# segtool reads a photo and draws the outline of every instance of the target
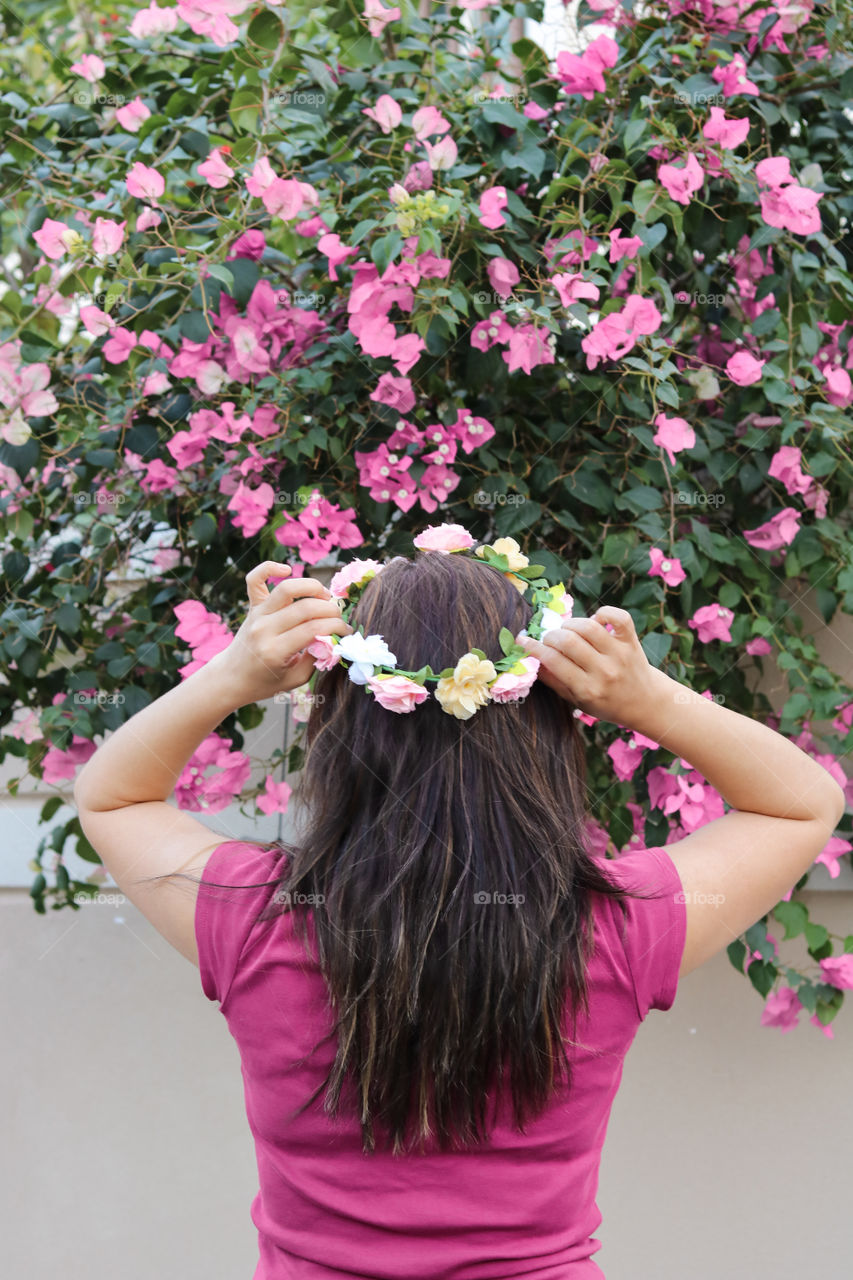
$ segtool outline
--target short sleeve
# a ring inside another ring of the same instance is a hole
[[[215,848],[203,869],[195,910],[195,931],[202,988],[208,999],[224,1003],[242,955],[259,914],[272,897],[275,887],[271,882],[276,876],[282,854],[277,850],[265,849],[258,845],[239,841],[226,841]]]
[[[627,909],[625,917],[617,906],[615,911],[633,983],[639,1018],[644,1020],[651,1008],[667,1011],[674,1002],[678,984],[678,975],[686,938],[686,903],[681,880],[674,863],[663,847],[654,847],[622,856],[607,863],[607,868],[627,888],[636,889],[649,897],[624,899]]]

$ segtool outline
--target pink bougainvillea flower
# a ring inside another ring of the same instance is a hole
[[[77,62],[70,66],[70,70],[91,83],[96,83],[105,77],[105,65],[101,58],[93,54],[86,54]]]
[[[651,334],[659,328],[663,318],[652,300],[633,293],[628,298],[622,312],[612,312],[597,322],[591,332],[582,339],[581,346],[587,356],[587,368],[595,369],[600,360],[620,358],[633,348],[639,336]]]
[[[849,374],[846,370],[837,366],[826,365],[823,370],[827,388],[826,396],[827,402],[841,408],[849,406],[853,401],[853,383]]]
[[[533,368],[543,364],[553,364],[555,359],[555,338],[547,329],[530,323],[514,328],[509,340],[509,350],[502,353],[502,358],[507,363],[510,373],[520,368],[529,375]]]
[[[129,132],[136,133],[145,119],[150,118],[151,110],[146,106],[141,97],[137,96],[132,101],[116,110],[116,118],[119,124]]]
[[[116,223],[108,219],[97,217],[94,225],[92,246],[94,252],[98,255],[109,255],[117,253],[123,242],[125,234],[126,222]]]
[[[563,50],[558,54],[556,62],[557,76],[561,80],[564,91],[569,94],[579,93],[585,100],[591,100],[596,92],[603,92],[605,88],[604,71],[617,63],[619,52],[618,44],[608,36],[602,35],[590,43],[581,55],[576,55]]]
[[[651,567],[648,572],[650,576],[660,576],[667,586],[675,587],[685,580],[686,574],[679,559],[675,557],[667,557],[659,547],[650,548]]]
[[[744,530],[743,537],[752,546],[767,550],[778,550],[791,544],[798,533],[801,513],[794,508],[785,508],[770,520],[752,530]]]
[[[402,414],[408,412],[415,406],[416,400],[411,381],[406,377],[396,377],[389,373],[385,373],[380,378],[376,388],[370,395],[371,400],[388,405]]]
[[[693,616],[688,622],[688,626],[696,631],[699,642],[706,643],[716,640],[731,642],[730,626],[734,616],[732,610],[717,603],[700,607],[694,612]]]
[[[441,135],[449,131],[451,126],[450,122],[444,118],[437,107],[429,105],[420,108],[413,113],[411,125],[416,137],[420,141],[424,141],[432,136]]]
[[[360,251],[356,248],[343,245],[337,233],[327,233],[318,239],[317,246],[319,251],[329,259],[329,278],[335,282],[338,278],[336,267],[345,261],[348,256],[355,255]]]
[[[130,195],[155,202],[165,192],[165,181],[163,177],[156,169],[148,167],[137,161],[130,170],[126,178],[126,188]]]
[[[837,836],[832,836],[816,858],[815,862],[825,865],[831,878],[836,878],[840,875],[839,859],[845,854],[850,852],[853,848],[853,844],[849,841]]]
[[[232,514],[232,524],[247,538],[255,536],[266,525],[269,513],[275,499],[275,491],[268,482],[264,482],[255,489],[250,488],[241,477],[226,509]]]
[[[65,224],[56,220],[48,218],[37,231],[33,233],[33,238],[45,256],[55,260],[65,255],[81,238],[79,233]]]
[[[337,547],[346,550],[362,545],[364,540],[355,522],[355,509],[349,508],[343,509],[323,498],[319,491],[314,490],[308,503],[303,506],[296,517],[288,515],[286,524],[276,529],[274,536],[282,545],[295,547],[299,558],[309,564],[316,564]]]
[[[795,234],[810,235],[821,231],[821,218],[817,205],[823,194],[801,186],[793,182],[783,187],[760,194],[759,200],[762,217],[767,225],[788,230]]]
[[[751,385],[761,380],[761,372],[766,360],[758,360],[747,351],[741,350],[732,355],[726,362],[726,372],[732,381],[741,386]]]
[[[695,444],[695,433],[691,426],[683,418],[675,416],[671,417],[659,412],[654,421],[657,430],[653,438],[653,442],[664,449],[668,456],[670,465],[675,465],[675,454],[684,449],[692,448]]]
[[[745,646],[746,652],[752,655],[766,655],[772,653],[772,647],[768,641],[763,637],[756,637],[748,642]]]
[[[389,22],[399,20],[401,16],[401,11],[398,7],[384,8],[379,0],[365,0],[363,16],[368,23],[369,34],[375,38],[381,37],[385,27]]]
[[[374,107],[363,108],[362,112],[379,125],[383,133],[388,134],[400,124],[402,119],[402,110],[398,102],[390,94],[383,94],[377,99]]]
[[[110,363],[117,364],[126,360],[131,352],[137,344],[137,335],[117,325],[112,331],[110,336],[104,344],[102,350],[105,359]]]
[[[820,965],[824,981],[840,989],[853,989],[853,954],[846,953],[836,956],[826,957],[820,961]]]
[[[261,197],[266,189],[275,181],[277,177],[267,157],[262,157],[256,161],[251,174],[245,181],[246,188],[251,195]]]
[[[169,7],[159,7],[155,0],[150,0],[148,7],[137,11],[128,28],[129,34],[135,39],[146,39],[159,34],[172,32],[176,29],[178,22],[178,15],[176,9]]]
[[[433,171],[441,171],[451,169],[457,160],[458,150],[456,143],[450,136],[444,136],[436,143],[432,144],[425,141],[423,145],[427,152],[428,163]]]
[[[782,987],[777,991],[768,994],[760,1020],[762,1026],[776,1027],[783,1032],[789,1031],[796,1027],[802,1007],[796,990],[789,987]]]
[[[802,454],[799,448],[786,445],[779,448],[774,455],[768,468],[768,476],[780,480],[790,494],[804,494],[814,485],[814,478],[803,473],[801,466]]]
[[[176,638],[185,641],[192,652],[192,663],[179,669],[184,679],[220,652],[229,646],[233,638],[231,630],[219,614],[208,610],[200,600],[187,599],[172,608],[178,621],[175,631]]]
[[[162,215],[158,212],[149,206],[146,206],[137,217],[136,222],[136,230],[140,232],[159,225],[162,220]]]
[[[585,280],[581,272],[574,273],[564,272],[551,277],[551,282],[556,289],[563,305],[570,306],[575,302],[587,299],[595,301],[599,299],[600,295],[599,287],[589,281]]]
[[[520,278],[518,268],[508,259],[501,257],[492,257],[489,261],[487,272],[492,288],[503,299],[509,297]]]
[[[673,164],[666,163],[659,166],[657,174],[658,179],[665,188],[672,199],[686,206],[690,203],[692,194],[703,186],[705,174],[694,153],[689,153],[684,166],[678,168]]]
[[[41,759],[43,780],[50,785],[57,785],[74,778],[78,767],[90,759],[97,749],[97,743],[74,733],[70,747],[64,750],[56,747],[50,747]]]
[[[220,48],[225,47],[239,38],[239,30],[231,20],[231,16],[239,16],[251,4],[251,0],[178,0],[176,7],[178,15],[197,34],[206,35]]]
[[[744,142],[749,132],[750,122],[748,118],[727,118],[724,109],[716,106],[710,108],[710,118],[703,126],[703,136],[710,141],[718,142],[722,149],[734,149]]]
[[[643,243],[642,239],[638,236],[624,237],[621,228],[617,227],[608,232],[610,241],[609,262],[614,263],[625,258],[629,260],[635,258]]]
[[[256,806],[264,813],[269,814],[275,812],[285,813],[293,790],[285,781],[275,782],[270,774],[265,777],[264,792],[255,799]]]
[[[218,812],[232,804],[242,792],[251,775],[252,763],[250,757],[241,751],[232,750],[232,741],[212,732],[200,745],[190,758],[179,777],[174,790],[177,807],[184,810]],[[205,777],[208,767],[213,767],[217,772]]]
[[[504,225],[506,221],[501,212],[508,204],[506,189],[502,186],[496,186],[483,191],[479,200],[479,216],[481,224],[491,229],[495,229]]]
[[[303,208],[305,199],[301,184],[298,180],[277,178],[264,188],[261,197],[264,206],[271,215],[287,220],[294,218]]]
[[[615,740],[607,749],[607,754],[611,759],[616,776],[621,782],[630,779],[642,762],[643,756],[641,745],[637,740],[637,735],[632,735],[627,741],[620,738]]]
[[[777,189],[793,181],[790,171],[790,159],[786,156],[775,156],[765,158],[755,166],[755,175],[759,182],[773,189]]]
[[[234,170],[228,165],[224,159],[220,148],[213,148],[206,159],[197,165],[197,172],[212,188],[221,188],[227,185],[234,174]]]
[[[104,311],[93,305],[80,307],[80,318],[87,332],[95,338],[101,337],[115,326],[115,321]]]
[[[723,66],[718,64],[712,72],[712,79],[721,85],[723,94],[727,97],[739,94],[758,96],[760,92],[757,85],[749,80],[745,60],[741,54],[736,54],[731,61]]]

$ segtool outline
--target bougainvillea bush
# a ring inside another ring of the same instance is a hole
[[[460,522],[480,540],[508,538],[570,588],[578,614],[609,602],[630,609],[650,660],[696,691],[772,724],[846,782],[840,761],[853,741],[853,690],[820,660],[811,633],[853,609],[853,541],[848,510],[853,303],[851,279],[851,14],[844,5],[695,1],[581,6],[579,52],[546,56],[520,20],[542,20],[541,4],[260,4],[237,0],[152,1],[146,9],[41,3],[4,10],[0,326],[2,753],[56,792],[40,816],[48,824],[97,741],[228,644],[245,611],[242,576],[262,559],[286,559],[298,574],[320,572],[342,559],[412,553],[412,535],[431,523]],[[724,811],[723,800],[696,771],[647,740],[586,716],[596,848],[613,853],[681,837]],[[831,935],[795,896],[807,879],[728,951],[764,999],[762,1022],[787,1030],[804,1013],[826,1035],[853,980],[853,938]],[[253,705],[231,715],[194,755],[175,791],[180,807],[215,812],[240,799],[247,814],[286,809],[289,787],[271,780],[278,765],[299,768],[300,742],[268,759],[264,785],[252,788],[244,735],[268,710]],[[69,848],[98,863],[75,818],[48,830],[33,863],[36,908],[75,906],[104,873],[74,881],[61,860]],[[818,859],[834,877],[852,849],[847,816]],[[755,689],[763,671],[778,669],[789,688],[779,715]]]

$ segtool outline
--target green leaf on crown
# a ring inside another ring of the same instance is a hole
[[[504,655],[509,655],[515,646],[515,638],[507,627],[502,627],[499,633],[499,643]]]

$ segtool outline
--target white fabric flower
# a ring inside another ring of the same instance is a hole
[[[340,657],[351,664],[348,670],[350,680],[357,684],[366,684],[368,679],[373,676],[375,665],[396,666],[397,660],[395,655],[390,652],[381,635],[364,636],[358,632],[340,638],[336,648]]]
[[[571,615],[558,613],[551,609],[546,607],[543,611],[541,619],[541,635],[543,636],[549,630],[560,628],[564,619]]]

